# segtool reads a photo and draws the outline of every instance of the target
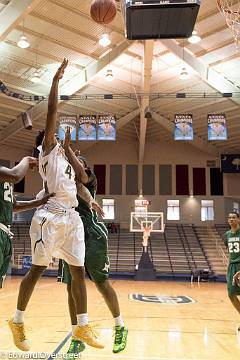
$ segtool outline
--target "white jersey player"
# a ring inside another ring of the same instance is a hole
[[[42,148],[40,148],[39,161],[39,171],[43,181],[47,184],[47,188],[49,193],[55,193],[55,197],[50,200],[51,205],[62,208],[68,208],[77,207],[78,203],[77,198],[77,192],[75,178],[75,172],[73,168],[69,162],[65,154],[63,147],[58,143],[49,154],[44,156]]]
[[[51,261],[53,255],[54,256],[64,260],[68,263],[72,278],[72,293],[76,307],[78,324],[74,330],[74,337],[96,348],[103,348],[96,335],[92,330],[88,323],[87,304],[87,298],[85,282],[84,261],[85,253],[84,234],[84,230],[82,221],[75,209],[78,204],[76,195],[77,191],[75,181],[75,175],[77,179],[81,170],[78,160],[69,162],[65,156],[64,150],[55,138],[57,122],[58,84],[64,73],[65,68],[67,67],[68,62],[65,58],[62,64],[54,76],[48,102],[48,110],[45,130],[39,134],[36,145],[41,146],[39,159],[40,173],[50,192],[54,192],[55,196],[44,206],[36,211],[33,217],[31,225],[30,232],[32,247],[32,265],[30,270],[23,279],[20,286],[17,305],[17,309],[13,318],[9,320],[9,326],[12,332],[15,345],[20,349],[24,351],[30,350],[30,346],[25,334],[24,323],[24,313],[35,286],[38,280]]]

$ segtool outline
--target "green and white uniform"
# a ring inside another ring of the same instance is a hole
[[[240,295],[240,287],[236,285],[234,287],[232,284],[233,277],[236,273],[236,272],[240,271],[240,229],[239,229],[234,233],[232,233],[231,230],[227,231],[225,234],[226,237],[225,244],[228,248],[229,254],[229,264],[227,274],[227,280],[228,294],[231,295]]]
[[[97,283],[101,283],[107,279],[109,275],[109,266],[110,266],[108,254],[108,232],[105,224],[99,221],[97,214],[94,210],[90,209],[87,202],[78,196],[78,200],[79,204],[76,210],[79,214],[83,222],[85,234],[85,266],[86,270],[89,275],[91,280]],[[65,283],[71,283],[71,277],[68,265],[60,260],[58,276],[59,280]],[[86,170],[89,179],[88,183],[84,185],[89,191],[94,199],[96,194],[97,186],[97,180],[95,174],[90,170]]]
[[[0,182],[0,288],[2,288],[3,281],[6,275],[9,264],[11,259],[12,253],[12,246],[10,228],[9,228],[12,223],[13,203],[13,185],[7,182]]]

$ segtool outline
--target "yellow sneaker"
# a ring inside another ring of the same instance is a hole
[[[12,332],[14,344],[16,345],[16,347],[23,351],[28,351],[30,350],[30,346],[27,339],[25,334],[24,323],[20,323],[18,324],[13,322],[13,318],[11,319],[9,319],[8,322],[9,327]]]
[[[105,348],[104,347],[104,345],[99,342],[97,335],[93,330],[91,326],[88,324],[89,325],[81,326],[76,326],[78,327],[74,330],[73,337],[78,340],[82,341],[90,346],[101,349]]]

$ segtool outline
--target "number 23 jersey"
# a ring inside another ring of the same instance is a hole
[[[77,192],[75,180],[75,173],[73,168],[68,161],[64,150],[60,144],[57,144],[47,156],[43,156],[42,148],[39,155],[39,171],[43,181],[47,183],[49,193],[55,193],[56,195],[48,200],[48,203],[58,207],[64,208],[68,208],[77,207],[78,203],[77,198]]]
[[[225,239],[225,244],[228,248],[229,256],[229,262],[232,263],[240,263],[240,229],[239,229],[234,233],[232,233],[231,230],[230,230],[225,233],[226,241]]]

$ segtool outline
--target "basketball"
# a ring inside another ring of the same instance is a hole
[[[101,24],[107,24],[111,22],[115,18],[117,11],[115,0],[94,0],[91,5],[90,14],[93,20],[98,23]]]

